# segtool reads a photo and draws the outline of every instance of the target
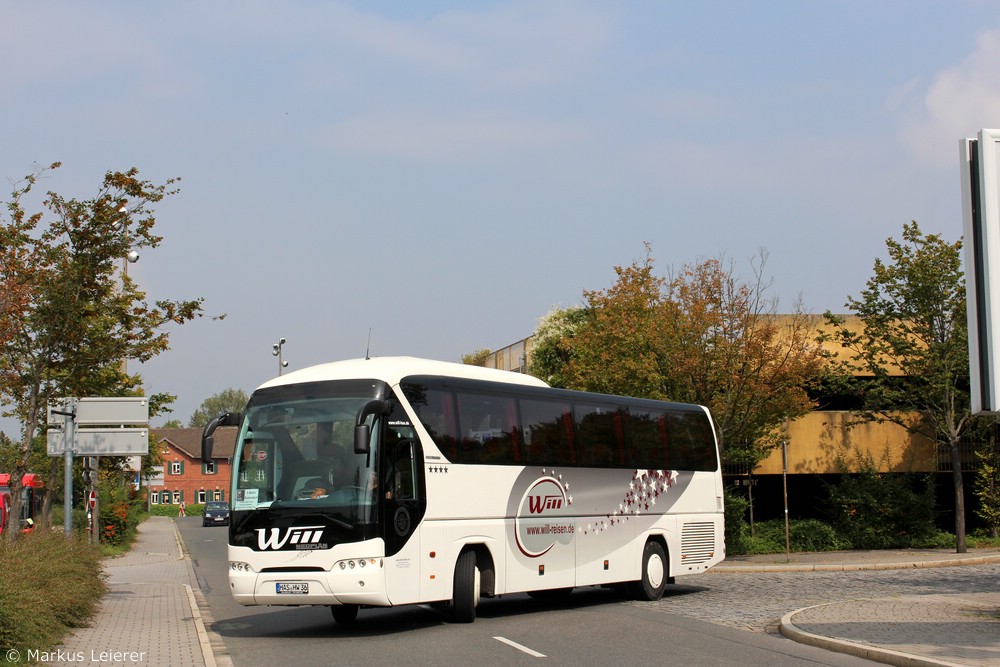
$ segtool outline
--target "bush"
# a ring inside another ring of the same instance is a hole
[[[99,550],[80,537],[67,539],[63,533],[38,529],[22,534],[15,543],[0,541],[0,560],[5,571],[0,579],[0,645],[6,649],[17,649],[25,658],[29,651],[48,651],[59,644],[71,628],[80,627],[89,620],[106,588],[100,566]]]
[[[831,526],[821,521],[813,519],[805,519],[789,521],[789,539],[791,551],[800,552],[811,552],[841,550],[850,547],[845,541],[838,537]],[[756,524],[756,537],[763,543],[777,546],[779,551],[785,551],[785,525],[783,520],[770,520]]]
[[[749,501],[727,485],[724,489],[724,499],[725,505],[724,510],[726,553],[731,555],[748,554],[750,535],[749,525],[746,518],[749,507]]]
[[[919,547],[935,542],[938,532],[935,524],[933,483],[928,476],[896,473],[880,473],[873,459],[869,456],[858,455],[858,465],[861,471],[853,474],[844,474],[840,482],[828,488],[830,521],[839,536],[855,549],[885,549]]]

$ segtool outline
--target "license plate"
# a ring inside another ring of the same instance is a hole
[[[309,584],[305,582],[278,582],[276,585],[276,594],[308,594],[308,588]]]

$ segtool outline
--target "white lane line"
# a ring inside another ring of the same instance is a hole
[[[494,639],[508,645],[532,656],[543,658],[547,657],[546,655],[533,650],[506,638],[495,635]]]

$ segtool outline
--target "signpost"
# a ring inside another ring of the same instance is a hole
[[[92,397],[59,399],[48,407],[47,449],[49,457],[63,457],[65,464],[64,474],[65,494],[64,530],[68,539],[72,533],[72,472],[74,456],[127,456],[148,454],[148,399],[144,397]],[[88,506],[95,518],[97,513],[96,466],[93,487],[88,496]]]

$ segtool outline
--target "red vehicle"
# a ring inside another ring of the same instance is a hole
[[[7,486],[0,486],[0,534],[2,534],[7,524],[10,512],[11,500],[9,489]]]
[[[18,523],[22,526],[31,525],[28,520],[34,522],[40,513],[43,495],[43,483],[40,475],[34,474],[25,474],[22,478],[22,497],[21,516]],[[0,534],[13,522],[10,512],[12,502],[9,485],[10,477],[9,473],[0,473]]]

